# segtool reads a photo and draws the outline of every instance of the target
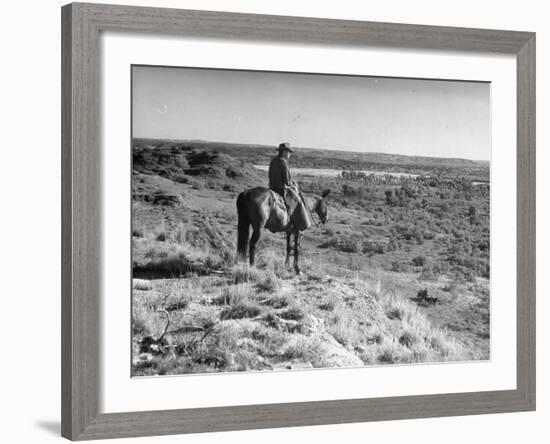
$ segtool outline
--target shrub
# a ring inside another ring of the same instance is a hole
[[[334,299],[331,299],[319,305],[318,306],[319,309],[327,311],[334,311],[334,310],[338,304]]]
[[[256,285],[259,290],[268,292],[272,292],[277,290],[281,288],[281,283],[277,276],[271,271],[267,271],[264,276],[260,278]]]
[[[417,312],[416,307],[399,297],[390,294],[385,296],[380,302],[382,308],[388,318],[394,320],[399,320],[404,321],[412,317],[414,317]]]
[[[232,285],[224,288],[219,296],[213,299],[212,303],[216,305],[236,305],[243,301],[247,301],[252,294],[251,287],[245,284],[239,284],[237,285]]]
[[[231,268],[230,273],[232,277],[235,284],[244,283],[256,283],[262,278],[261,271],[254,267],[252,267],[247,264],[237,264]]]
[[[133,269],[135,277],[140,274],[147,275],[170,277],[177,277],[189,273],[195,273],[202,274],[209,270],[220,269],[223,264],[221,258],[207,250],[198,250],[188,245],[182,246],[164,242],[150,245],[146,250],[144,256],[148,261],[144,263],[138,263],[134,262]]]
[[[386,206],[387,205],[393,205],[394,201],[393,197],[394,199],[393,189],[388,189],[384,191],[385,197]]]
[[[362,252],[365,254],[373,255],[374,254],[384,254],[385,250],[384,249],[384,244],[377,242],[365,242],[363,245]]]
[[[362,339],[362,335],[358,329],[357,322],[352,319],[347,319],[339,318],[328,327],[328,331],[334,338],[337,342],[346,347],[356,344]]]
[[[423,233],[420,229],[416,228],[413,233],[413,236],[416,241],[419,245],[424,243],[424,237]]]
[[[179,173],[172,175],[172,180],[178,183],[184,184],[188,184],[190,180],[190,178],[184,174]]]
[[[393,319],[402,320],[404,316],[404,310],[402,306],[394,305],[396,306],[389,307],[385,312],[389,319],[395,320]]]
[[[224,320],[231,319],[235,319],[250,318],[258,316],[262,311],[261,307],[255,303],[248,301],[242,301],[222,311],[220,319]]]
[[[415,266],[423,266],[426,264],[426,260],[425,256],[419,255],[412,259],[412,264]]]
[[[187,242],[186,234],[187,232],[186,226],[181,223],[177,225],[172,234],[172,239],[178,243],[178,244],[182,244],[186,242]]]
[[[291,307],[279,314],[280,317],[287,320],[291,320],[298,321],[303,319],[305,315],[304,311],[300,307],[294,306],[295,307]]]
[[[196,180],[191,181],[190,179],[189,183],[194,190],[201,190],[205,188],[205,186],[204,182]]]
[[[288,299],[284,296],[275,296],[270,298],[263,301],[264,304],[272,307],[275,309],[280,309],[288,306],[290,304],[289,303]]]
[[[399,353],[396,346],[393,344],[386,344],[381,347],[381,351],[377,358],[380,363],[387,364],[393,364],[399,362]]]
[[[320,245],[320,248],[331,248],[341,252],[350,253],[358,253],[362,251],[363,245],[362,240],[357,236],[347,236],[333,236],[327,241]]]
[[[143,279],[133,279],[132,281],[134,289],[144,291],[151,290],[152,286],[151,281]]]
[[[322,282],[324,278],[323,273],[322,274],[321,270],[316,270],[314,271],[308,271],[307,274],[307,278],[309,281],[316,282]]]
[[[391,265],[391,270],[394,272],[402,273],[407,272],[409,271],[407,266],[403,263],[398,261],[393,261]]]
[[[178,205],[182,203],[182,199],[181,195],[171,193],[167,191],[156,191],[153,196],[153,204],[165,206],[174,206]]]
[[[420,275],[420,280],[433,280],[437,278],[436,274],[434,272],[432,264],[428,263],[429,264],[424,265],[422,269],[422,271]]]
[[[434,232],[429,230],[425,230],[424,232],[423,230],[423,238],[427,240],[432,240],[436,237],[435,236]]]

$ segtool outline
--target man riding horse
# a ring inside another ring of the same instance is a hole
[[[246,190],[239,194],[237,201],[238,224],[237,254],[239,259],[245,260],[248,248],[250,265],[254,265],[256,245],[264,227],[273,233],[286,232],[286,264],[288,265],[292,250],[294,251],[294,268],[296,273],[300,273],[299,262],[299,247],[301,232],[313,226],[311,211],[315,212],[323,225],[328,219],[328,210],[326,199],[330,190],[325,190],[320,197],[316,195],[306,200],[291,177],[288,162],[290,155],[293,151],[287,143],[281,143],[278,148],[278,156],[272,159],[268,170],[269,182],[269,188],[257,187]],[[291,235],[294,235],[294,247],[292,248],[291,241]],[[249,231],[251,225],[253,230],[252,235],[249,240]]]
[[[293,202],[297,208],[294,209],[295,217],[289,214],[289,218],[293,224],[297,225],[297,228],[302,231],[308,228],[313,224],[310,212],[296,183],[292,181],[288,163],[290,156],[293,151],[288,143],[281,143],[278,148],[278,155],[273,158],[270,163],[268,172],[269,184],[269,188],[277,193],[281,196],[288,211],[292,211]]]
[[[285,188],[291,186],[291,176],[288,164],[288,160],[290,159],[290,154],[294,152],[290,147],[288,143],[281,143],[278,148],[278,155],[273,158],[270,163],[268,172],[269,182],[269,188],[273,190],[284,197]]]

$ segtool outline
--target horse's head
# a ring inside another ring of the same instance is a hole
[[[327,198],[330,193],[329,188],[323,191],[321,197],[317,201],[315,205],[314,210],[317,214],[322,224],[326,224],[328,221],[328,209]]]

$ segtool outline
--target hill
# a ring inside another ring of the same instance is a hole
[[[293,147],[296,151],[296,155],[292,159],[293,166],[300,168],[323,168],[349,170],[368,170],[451,176],[470,176],[472,180],[489,181],[489,162],[455,158],[445,158],[414,156],[372,152],[359,152],[335,150],[323,150],[305,147]],[[171,150],[180,150],[184,152],[197,151],[215,152],[228,155],[235,159],[252,164],[267,165],[276,152],[275,146],[226,143],[192,140],[172,140],[134,139],[134,147],[146,147],[150,149]]]

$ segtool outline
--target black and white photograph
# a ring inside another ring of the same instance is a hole
[[[485,82],[133,65],[132,70],[132,170],[131,174],[132,248],[132,377],[222,372],[285,371],[367,366],[436,364],[490,360],[490,253],[491,85]]]
[[[462,1],[451,5],[433,0],[370,2],[207,0],[88,0],[82,1],[5,2],[2,32],[3,200],[2,283],[5,362],[2,368],[3,442],[14,444],[120,440],[126,444],[210,444],[355,443],[411,444],[544,443],[550,421],[550,358],[545,341],[550,335],[548,283],[544,277],[550,249],[549,148],[550,16],[543,2]]]

